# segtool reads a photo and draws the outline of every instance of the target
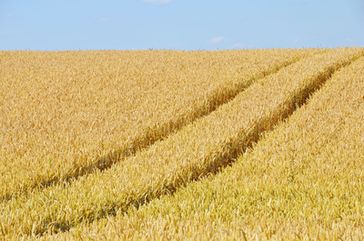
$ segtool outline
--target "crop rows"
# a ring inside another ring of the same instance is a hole
[[[132,208],[127,215],[120,213],[114,218],[104,219],[98,222],[73,229],[68,233],[43,237],[47,240],[71,240],[75,239],[110,240],[240,240],[244,239],[275,240],[287,239],[294,240],[364,240],[364,173],[362,168],[364,164],[364,57],[336,73],[326,84],[309,99],[308,103],[298,110],[286,121],[267,134],[251,149],[239,157],[236,163],[219,174],[189,185],[177,191],[174,195],[155,200],[137,210]]]
[[[167,136],[188,123],[212,111],[218,106],[227,101],[243,90],[256,80],[303,57],[322,50],[271,50],[267,51],[230,51],[210,53],[206,52],[195,52],[191,53],[162,51],[152,52],[114,52],[110,51],[100,52],[0,52],[0,200],[5,200],[30,191],[34,188],[47,186],[110,167],[114,163]]]
[[[262,132],[270,129],[279,121],[294,111],[297,106],[303,104],[308,95],[318,88],[339,68],[346,65],[363,54],[363,50],[353,49],[338,49],[322,54],[307,58],[280,70],[276,73],[263,79],[258,80],[228,103],[220,107],[210,114],[195,121],[164,140],[156,143],[149,148],[113,166],[107,170],[83,177],[67,185],[57,185],[38,192],[34,192],[26,198],[22,197],[16,198],[1,206],[1,230],[4,235],[39,235],[45,232],[53,232],[64,231],[83,222],[89,222],[110,215],[114,215],[117,211],[123,213],[133,206],[138,206],[164,194],[174,192],[177,188],[216,170],[230,163],[237,155],[259,137]]]

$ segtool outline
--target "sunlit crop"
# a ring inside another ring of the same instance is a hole
[[[170,52],[166,51],[122,52],[74,52],[52,53],[24,52],[4,52],[0,54],[1,97],[4,101],[0,105],[1,146],[0,151],[0,187],[2,198],[0,205],[0,234],[6,239],[25,237],[52,239],[155,239],[159,240],[266,239],[287,237],[291,238],[360,238],[363,223],[364,177],[360,167],[364,160],[364,124],[363,92],[364,49],[331,49],[327,50],[270,50],[207,52]]]
[[[177,52],[161,51],[119,52],[115,51],[97,52],[0,52],[0,129],[1,133],[0,158],[0,200],[9,199],[13,196],[33,189],[64,181],[93,172],[99,169],[104,169],[167,136],[195,119],[207,114],[215,108],[243,90],[256,80],[272,72],[309,54],[318,51],[271,50],[267,51],[229,51],[212,53],[206,52]]]
[[[325,85],[309,99],[308,103],[291,115],[287,121],[278,126],[238,159],[232,166],[227,168],[219,174],[189,185],[177,191],[175,195],[156,200],[138,209],[131,209],[127,216],[120,213],[114,218],[75,228],[69,233],[44,237],[48,239],[71,240],[88,238],[114,240],[118,239],[149,240],[264,240],[269,239],[278,240],[283,239],[296,240],[362,240],[364,236],[364,173],[362,167],[364,163],[364,58],[361,59],[335,74]]]

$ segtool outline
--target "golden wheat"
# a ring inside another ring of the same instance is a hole
[[[259,51],[187,52],[152,51],[122,52],[115,51],[93,52],[0,52],[0,200],[9,199],[13,196],[36,187],[43,186],[62,181],[108,167],[140,149],[149,145],[199,117],[206,114],[244,89],[257,79],[318,50],[301,51],[287,50]]]
[[[114,218],[104,219],[92,224],[75,228],[68,233],[43,237],[43,240],[226,240],[311,240],[364,240],[364,173],[362,168],[364,163],[364,58],[361,59],[336,73],[325,85],[309,99],[308,103],[298,110],[286,121],[264,136],[253,148],[238,158],[236,163],[219,174],[189,185],[181,189],[174,195],[155,200],[137,210],[130,210],[127,216],[121,212]]]
[[[49,231],[63,231],[84,221],[91,221],[119,211],[126,211],[130,206],[137,205],[171,191],[201,176],[218,169],[226,164],[243,148],[247,146],[258,137],[261,132],[271,128],[280,119],[292,112],[297,104],[302,104],[309,93],[316,89],[337,69],[363,54],[363,50],[355,49],[340,49],[305,59],[284,69],[264,79],[259,80],[231,101],[205,117],[199,119],[163,141],[156,143],[147,150],[143,151],[103,172],[98,172],[80,179],[66,186],[60,185],[52,187],[40,192],[35,192],[27,198],[20,197],[2,205],[0,219],[2,232],[12,235],[33,234],[39,234]]]

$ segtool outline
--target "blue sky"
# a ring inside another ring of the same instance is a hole
[[[364,0],[203,0],[121,0],[117,1],[70,0],[0,0],[0,50],[25,49],[30,50],[127,49],[184,49],[188,50],[203,49],[272,48],[327,47],[350,46],[364,46]]]

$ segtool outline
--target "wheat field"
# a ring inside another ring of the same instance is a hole
[[[335,49],[292,49],[213,51],[82,51],[57,52],[0,51],[0,240],[233,240],[330,239],[359,240],[364,239],[364,148],[364,48],[339,48]]]
[[[38,187],[47,186],[91,173],[99,169],[104,169],[165,137],[192,121],[210,112],[222,103],[243,90],[256,80],[274,71],[315,51],[273,51],[224,52],[213,54],[206,53],[158,52],[151,54],[144,52],[126,52],[26,53],[1,53],[1,95],[0,123],[2,131],[0,155],[4,161],[0,163],[0,200],[5,200]],[[32,168],[23,168],[31,163]]]

